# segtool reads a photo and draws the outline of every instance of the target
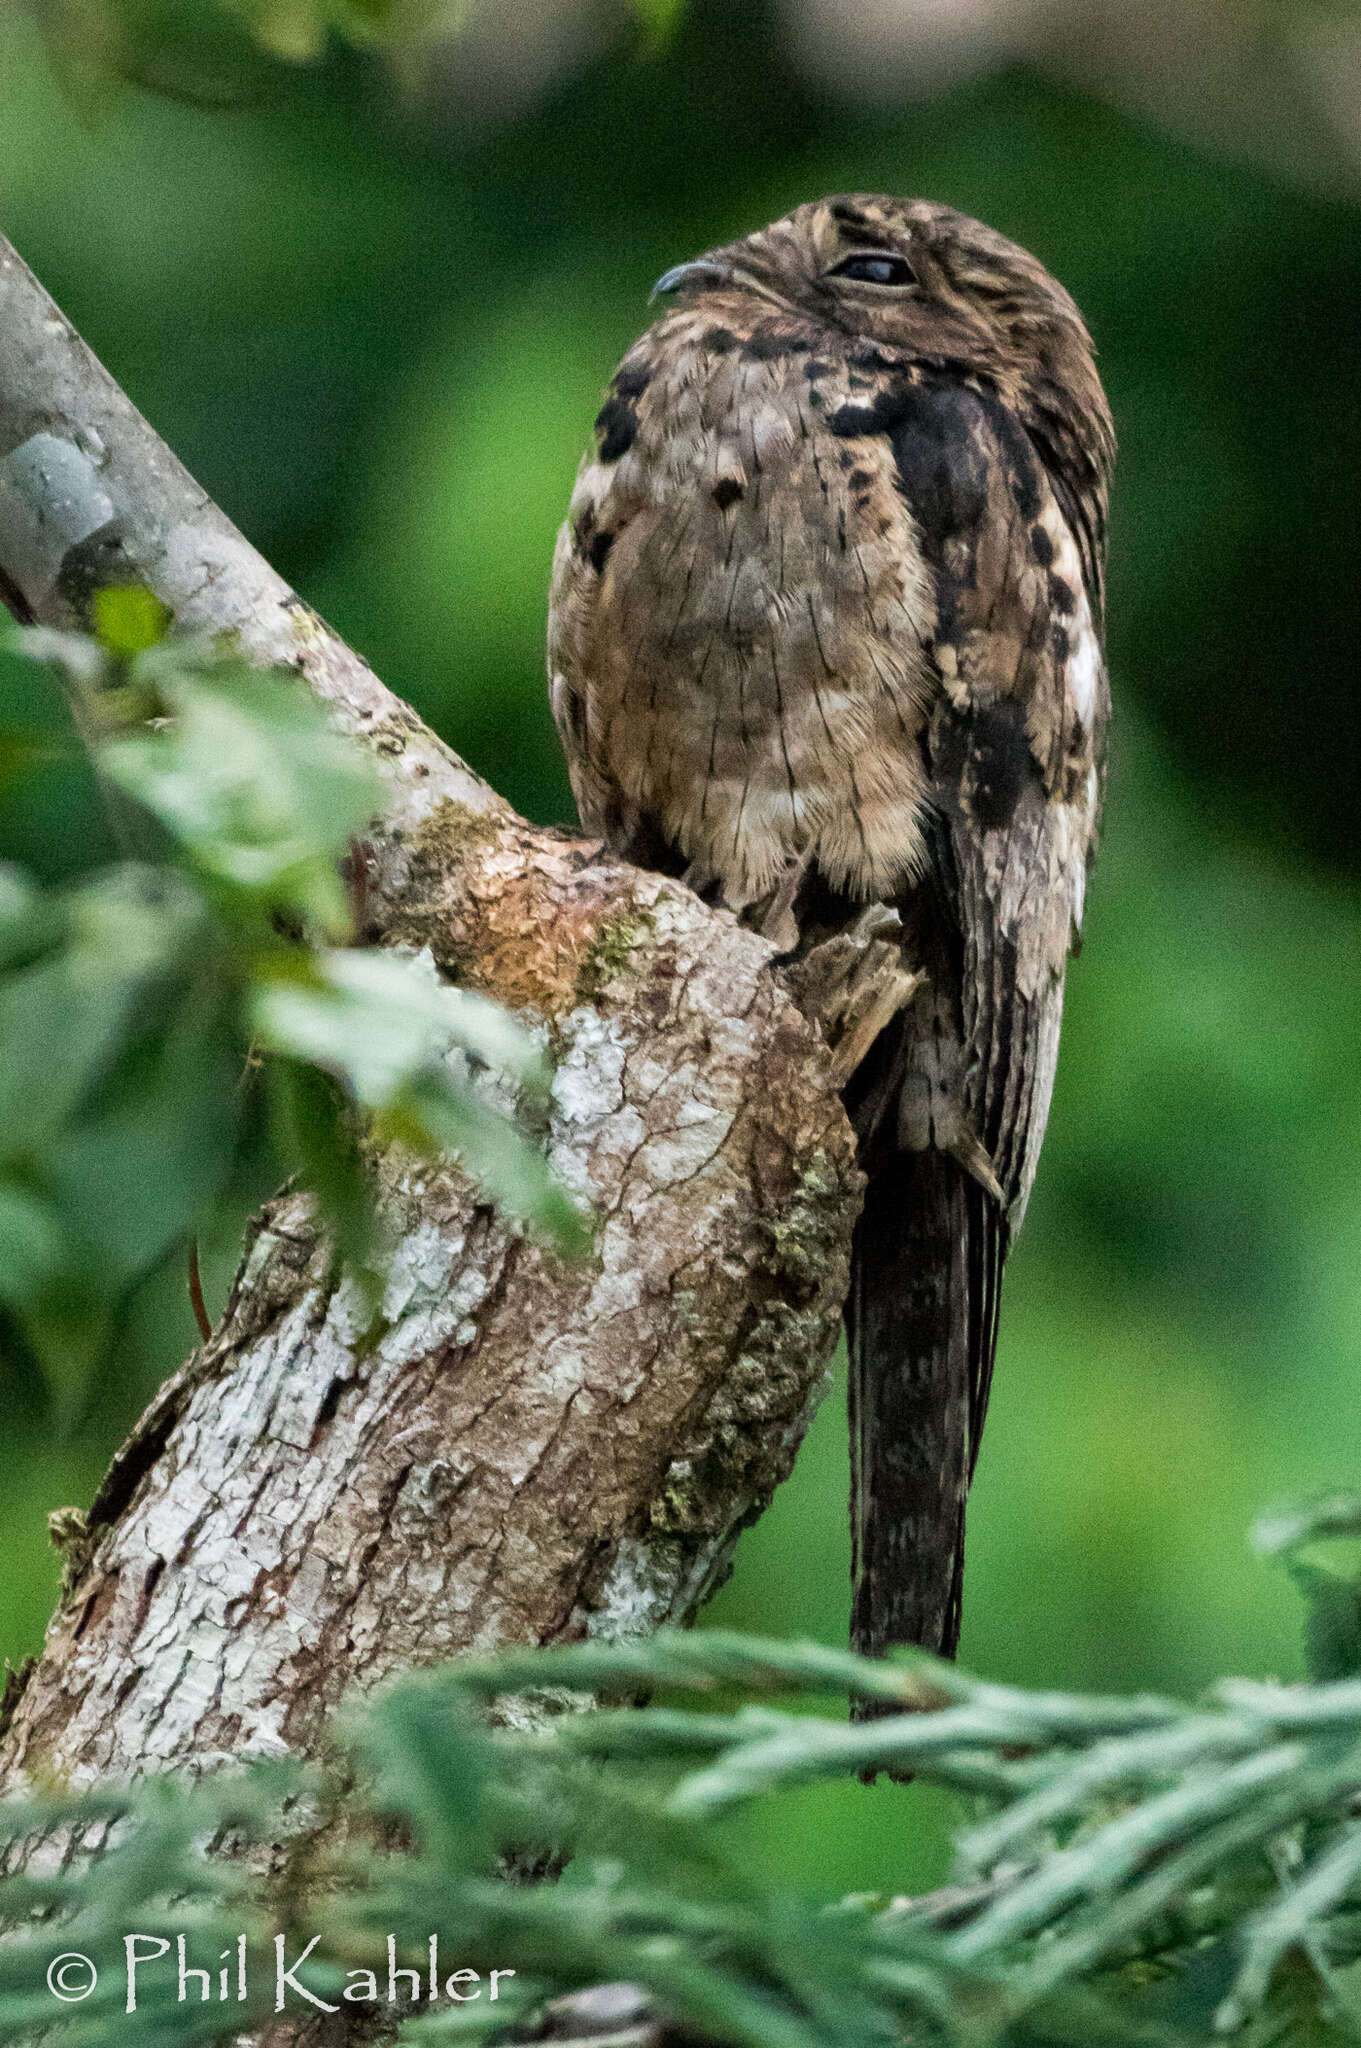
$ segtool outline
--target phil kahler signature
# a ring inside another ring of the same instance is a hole
[[[498,2001],[502,1981],[516,1976],[514,1969],[500,1968],[484,1972],[465,1966],[451,1967],[440,1957],[439,1936],[430,1934],[418,1968],[409,1959],[421,1951],[404,1942],[400,1962],[397,1937],[387,1935],[384,1955],[377,1967],[352,1967],[343,1974],[331,1963],[307,1967],[321,1936],[315,1936],[290,1958],[286,1935],[274,1936],[271,1954],[240,1935],[209,1962],[191,1958],[188,1939],[135,1932],[122,1936],[122,1954],[102,1963],[81,1952],[67,1951],[54,1957],[45,1973],[49,1992],[62,2003],[81,2003],[96,1990],[103,1970],[118,1969],[125,1989],[125,2013],[137,2012],[139,1994],[171,1992],[175,2002],[245,2004],[267,1992],[278,2014],[292,2003],[334,2014],[345,2004],[408,2007],[420,2003]]]

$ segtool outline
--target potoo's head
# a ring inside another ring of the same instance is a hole
[[[991,377],[1023,414],[1038,419],[1064,413],[1089,442],[1098,468],[1107,467],[1114,439],[1087,329],[1071,297],[1034,256],[996,231],[950,208],[926,201],[842,194],[802,205],[764,229],[678,265],[659,280],[656,292],[726,301],[749,318],[784,314],[922,361],[959,366]]]

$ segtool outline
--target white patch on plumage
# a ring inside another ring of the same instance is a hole
[[[1066,687],[1073,709],[1084,724],[1090,726],[1095,710],[1102,669],[1101,650],[1084,604],[1083,613],[1065,672]]]
[[[1103,672],[1103,654],[1086,593],[1081,560],[1073,535],[1056,502],[1051,497],[1040,521],[1054,548],[1051,574],[1072,592],[1075,603],[1070,629],[1070,651],[1065,670],[1066,695],[1071,712],[1090,730],[1097,706]]]

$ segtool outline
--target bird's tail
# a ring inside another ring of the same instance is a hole
[[[1005,1226],[996,1201],[955,1159],[935,1151],[895,1153],[873,1167],[855,1243],[847,1319],[850,1359],[853,1579],[852,1644],[872,1656],[894,1645],[915,1644],[952,1657],[959,1637],[966,1502],[992,1373]]]

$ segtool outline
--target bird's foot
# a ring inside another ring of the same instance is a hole
[[[834,1074],[841,1086],[861,1063],[885,1027],[910,1002],[926,976],[904,965],[900,916],[894,908],[878,903],[867,906],[847,929],[813,946],[803,957],[782,970],[787,985],[804,1014],[819,1025],[832,1051]]]

